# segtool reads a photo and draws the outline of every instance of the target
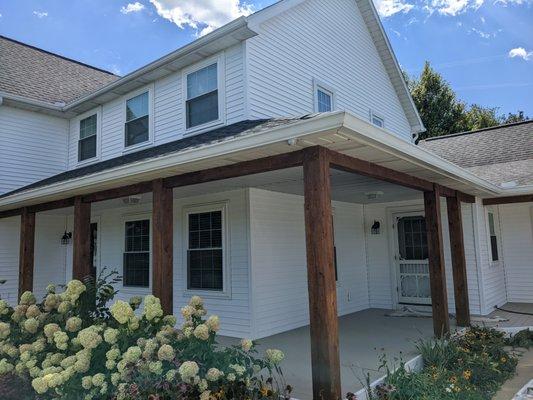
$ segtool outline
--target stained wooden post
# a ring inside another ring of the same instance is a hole
[[[153,239],[152,243],[153,249],[153,261],[152,286],[153,294],[160,299],[165,314],[172,314],[173,310],[173,192],[172,188],[163,187],[163,179],[158,179],[153,182]]]
[[[307,268],[310,315],[311,350],[312,366],[313,394],[313,399],[332,400],[337,400],[341,398],[337,303],[334,264],[334,254],[333,241],[329,159],[327,151],[323,148],[315,147],[305,150],[303,163],[304,173],[305,217]]]
[[[86,277],[92,275],[92,265],[93,261],[91,255],[91,248],[90,244],[91,231],[90,227],[91,217],[91,203],[87,203],[82,201],[81,197],[76,197],[74,204],[74,214],[73,237],[73,268],[72,275],[73,279],[83,280]]]
[[[434,333],[438,337],[448,334],[450,330],[448,310],[447,295],[443,246],[442,226],[440,206],[440,193],[438,185],[434,185],[434,190],[424,192],[424,201],[428,246],[429,270],[433,317]]]
[[[19,278],[18,299],[26,291],[33,291],[34,260],[35,234],[35,212],[30,212],[24,208],[21,215],[20,236],[19,270]]]
[[[470,316],[467,279],[463,231],[461,209],[461,203],[460,198],[456,197],[447,197],[447,207],[450,241],[453,276],[456,313],[456,321],[458,326],[470,326]]]

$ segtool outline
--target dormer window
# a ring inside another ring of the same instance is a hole
[[[220,113],[219,106],[219,90],[218,67],[218,61],[193,72],[186,74],[186,128],[188,129],[203,125],[211,122],[219,120]]]
[[[143,143],[149,141],[150,136],[149,131],[149,92],[147,91],[143,93],[126,100],[126,110],[125,133],[125,147],[135,146]]]
[[[78,155],[78,162],[89,160],[97,156],[97,114],[94,114],[80,120],[79,125]]]

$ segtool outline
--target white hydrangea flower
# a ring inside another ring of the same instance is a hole
[[[181,377],[184,381],[188,382],[195,377],[196,377],[199,371],[199,367],[197,363],[193,361],[186,361],[180,366],[178,371]]]

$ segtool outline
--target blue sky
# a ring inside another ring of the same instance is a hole
[[[521,109],[533,118],[533,0],[374,0],[400,63],[409,74],[418,74],[427,59],[450,82],[460,98],[466,102],[499,108],[501,114]],[[0,34],[121,74],[125,74],[189,42],[231,19],[272,4],[275,0],[256,0],[244,2],[235,0],[0,0]]]

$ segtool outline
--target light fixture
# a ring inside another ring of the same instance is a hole
[[[72,232],[68,232],[66,230],[61,238],[61,244],[64,245],[68,245],[70,242],[72,238]]]
[[[374,235],[379,235],[380,233],[380,228],[381,224],[380,221],[376,220],[374,220],[373,224],[371,227],[371,234]]]
[[[291,138],[287,140],[287,144],[290,146],[295,146],[297,143],[298,139],[294,138]]]
[[[365,195],[366,196],[368,200],[374,200],[378,199],[382,197],[384,193],[381,191],[375,191],[371,192],[366,192]]]
[[[125,205],[135,205],[140,203],[142,197],[139,195],[133,195],[123,198],[122,200]]]

